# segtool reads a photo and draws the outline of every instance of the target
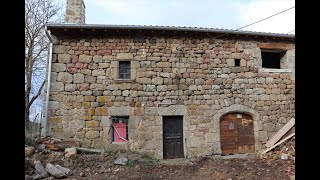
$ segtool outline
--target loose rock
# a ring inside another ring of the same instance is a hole
[[[74,148],[66,148],[65,151],[65,158],[74,159],[76,159],[77,149],[73,147]]]
[[[72,171],[70,169],[66,168],[63,167],[59,165],[55,165],[57,169],[58,169],[65,174],[69,176],[73,175],[72,174]]]
[[[39,160],[35,162],[35,167],[37,175],[38,173],[42,178],[46,178],[49,177],[48,171],[47,173],[44,167]]]
[[[46,166],[46,171],[51,175],[56,178],[62,178],[67,176],[66,174],[61,171],[56,167],[50,163],[47,163]]]
[[[119,165],[126,165],[128,161],[128,159],[127,158],[123,156],[119,156],[114,162],[114,164]]]
[[[31,157],[35,152],[35,148],[31,146],[27,146],[26,148],[25,146],[25,157]]]

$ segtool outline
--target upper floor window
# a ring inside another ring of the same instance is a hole
[[[267,50],[263,49],[261,50],[262,62],[262,68],[279,69],[281,69],[281,62],[284,57],[286,53],[286,51],[280,50]]]
[[[119,65],[118,76],[119,79],[130,79],[131,77],[130,73],[131,69],[131,67],[130,69],[131,65],[130,61],[119,61]]]

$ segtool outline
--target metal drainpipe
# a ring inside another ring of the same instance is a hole
[[[50,93],[51,77],[51,71],[52,55],[52,46],[53,42],[49,32],[48,33],[47,26],[45,26],[45,32],[47,36],[50,41],[49,50],[49,56],[48,69],[47,74],[48,72],[47,79],[48,77],[47,83],[47,87],[46,102],[45,107],[46,105],[45,114],[44,131],[44,137],[47,137],[48,125],[48,113],[49,97]]]

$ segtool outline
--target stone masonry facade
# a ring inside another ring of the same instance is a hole
[[[55,40],[53,45],[51,87],[49,105],[49,133],[52,137],[79,142],[80,146],[90,148],[106,148],[119,147],[148,153],[159,159],[163,158],[162,117],[168,115],[183,115],[183,132],[184,154],[186,158],[206,154],[221,154],[219,124],[221,116],[230,112],[242,112],[252,115],[254,122],[255,150],[259,150],[269,139],[295,115],[294,42],[277,40],[246,38],[217,38],[190,36],[180,36],[170,35],[153,37],[151,32],[148,36],[98,36],[90,35],[74,38],[53,33]],[[262,61],[261,52],[262,48],[281,48],[286,50],[285,58],[280,66],[287,68],[283,71],[269,72],[261,67]],[[130,141],[118,144],[112,143],[111,120],[112,116],[129,116],[128,131]],[[120,61],[130,61],[131,71],[131,79],[125,80],[118,79],[118,69]],[[240,59],[240,65],[235,67],[235,59]]]

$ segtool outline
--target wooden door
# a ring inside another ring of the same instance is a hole
[[[164,159],[168,159],[184,157],[183,144],[183,117],[181,116],[164,116],[163,119],[163,155]]]
[[[254,146],[253,120],[251,116],[247,114],[239,113],[231,113],[226,115],[225,115],[221,118],[220,127],[221,139],[221,143],[222,155],[234,154],[243,153],[248,153],[253,152],[255,151]]]

